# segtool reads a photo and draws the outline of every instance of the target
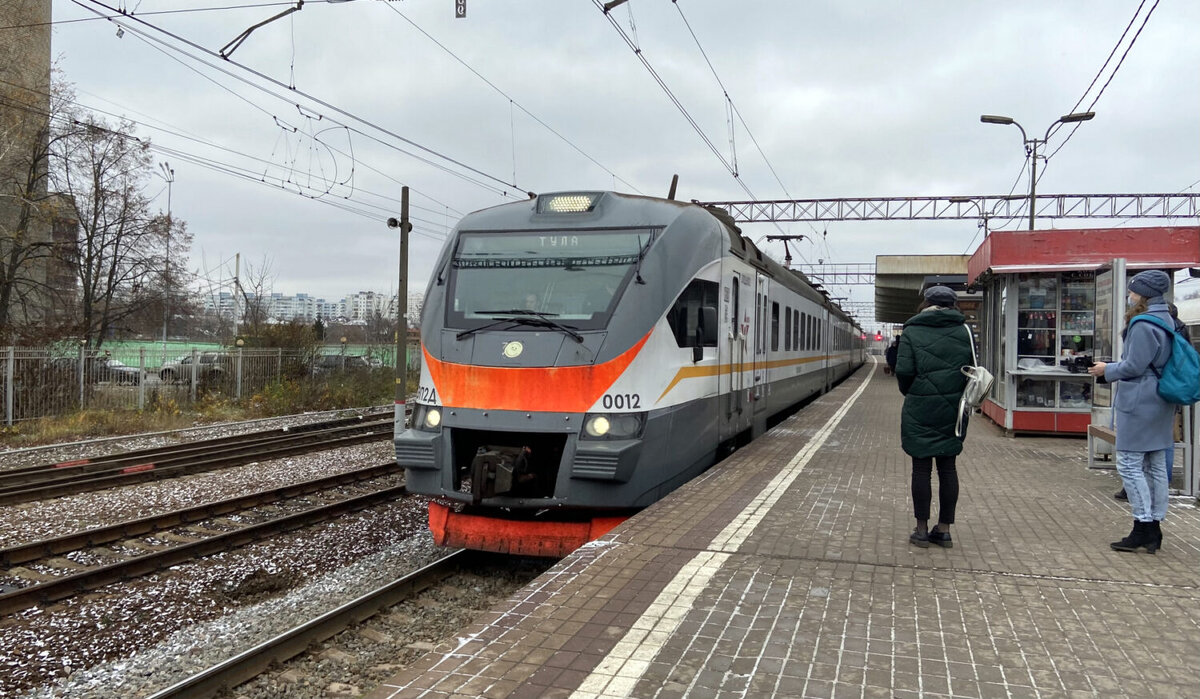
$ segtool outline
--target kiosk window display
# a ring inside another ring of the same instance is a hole
[[[1095,299],[1094,272],[1089,270],[1060,273],[1026,273],[1017,275],[1017,361],[1013,373],[1016,377],[1016,407],[1032,409],[1090,409],[1092,381],[1085,373],[1091,357]]]
[[[968,283],[984,290],[985,345],[980,355],[996,378],[992,394],[982,407],[983,412],[1004,428],[1018,432],[1086,433],[1094,403],[1104,405],[1110,391],[1087,374],[1087,368],[1097,357],[1108,361],[1116,349],[1110,337],[1121,323],[1114,306],[1124,301],[1113,297],[1112,275],[1103,271],[1117,258],[1126,259],[1129,274],[1148,268],[1173,270],[1200,265],[1200,227],[1162,227],[1158,228],[1025,231],[992,231],[968,261]]]

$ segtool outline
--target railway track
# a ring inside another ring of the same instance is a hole
[[[141,450],[86,459],[23,468],[0,472],[0,505],[8,505],[215,470],[253,462],[321,450],[326,450],[391,438],[394,418],[389,414],[379,414],[188,443],[183,445]]]
[[[397,580],[365,594],[312,620],[274,637],[242,653],[152,695],[149,699],[206,698],[250,680],[275,665],[305,652],[309,647],[369,618],[378,612],[411,597],[451,576],[458,571],[473,565],[488,554],[465,550],[453,553]]]
[[[229,531],[216,533],[188,531],[188,537],[204,537],[107,565],[99,566],[22,588],[0,595],[0,614],[8,614],[41,604],[54,602],[95,588],[148,574],[173,565],[242,546],[284,532],[326,521],[345,514],[407,496],[404,485],[379,488],[362,495],[346,498]],[[0,550],[0,562],[11,566],[136,536],[199,522],[235,512],[349,484],[360,483],[398,473],[402,470],[393,463],[381,465],[220,501]]]

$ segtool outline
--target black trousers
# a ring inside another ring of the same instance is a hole
[[[922,458],[912,457],[913,466],[911,486],[915,520],[925,521],[930,518],[931,488],[931,475],[933,463],[936,458],[939,486],[939,523],[953,524],[959,488],[956,466],[956,456],[940,456],[934,458]]]

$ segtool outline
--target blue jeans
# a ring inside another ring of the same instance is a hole
[[[1151,452],[1116,451],[1117,470],[1122,479],[1134,519],[1141,522],[1160,521],[1164,519],[1167,510],[1168,492],[1168,484],[1166,474],[1165,449]]]
[[[1172,478],[1173,470],[1174,450],[1174,446],[1173,446],[1165,450],[1166,474],[1168,485],[1168,489]]]

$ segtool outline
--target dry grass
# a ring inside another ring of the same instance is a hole
[[[178,404],[173,401],[157,402],[142,410],[87,410],[60,416],[18,422],[12,427],[0,427],[0,447],[17,448],[103,437],[181,429],[211,423],[287,415],[307,411],[332,410],[390,403],[394,396],[394,376],[389,369],[330,375],[319,379],[283,380],[240,402],[211,395],[200,398],[194,405]],[[409,390],[415,390],[416,380],[413,375],[409,379]]]

